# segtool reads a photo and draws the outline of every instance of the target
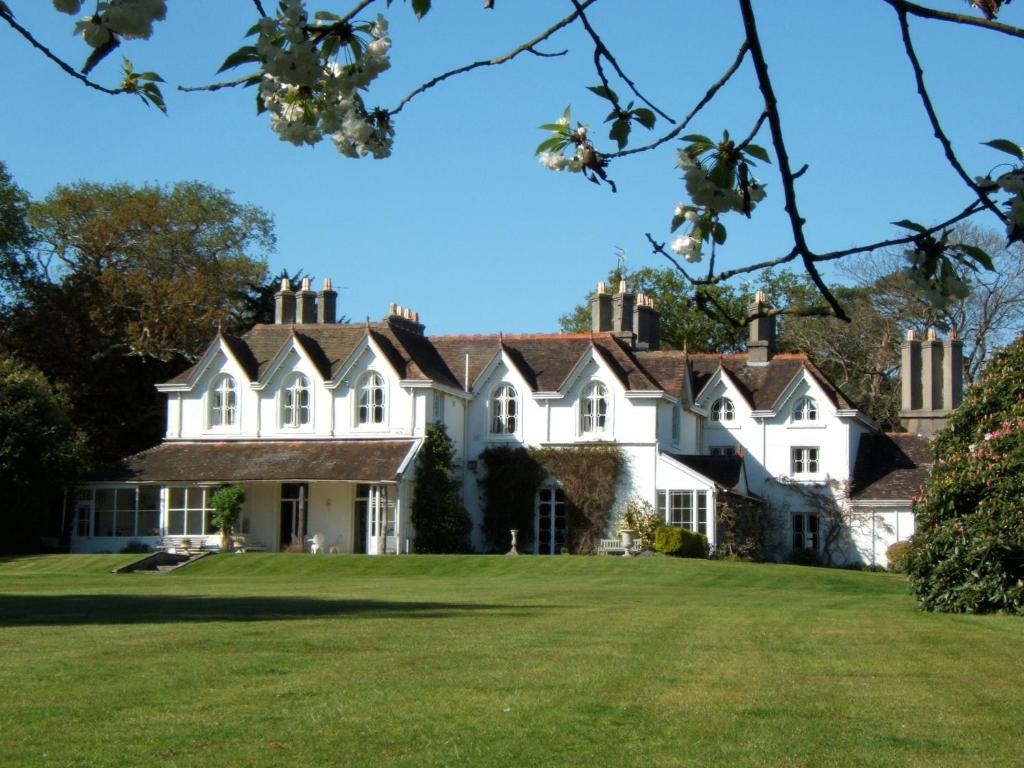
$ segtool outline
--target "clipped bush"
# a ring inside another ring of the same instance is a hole
[[[822,567],[824,563],[821,553],[812,548],[796,549],[790,552],[787,557],[787,562],[794,565],[817,567]]]
[[[1024,335],[991,359],[981,377],[932,444],[935,463],[920,499],[915,502],[916,531],[902,564],[922,607],[928,610],[980,613],[995,611],[1024,614],[1024,462]]]
[[[427,427],[425,440],[416,459],[416,493],[411,506],[411,521],[415,531],[415,545],[418,553],[442,554],[447,553],[463,553],[471,551],[470,540],[472,522],[458,496],[458,483],[452,469],[454,449],[443,425],[433,424]]]
[[[903,560],[911,545],[910,541],[902,540],[894,543],[887,548],[886,555],[889,570],[896,573],[903,573]]]
[[[678,557],[695,558],[707,558],[709,553],[708,541],[705,535],[674,526],[662,526],[655,531],[654,544],[654,550],[664,554]]]
[[[143,554],[148,553],[151,551],[149,546],[145,543],[136,540],[132,540],[125,545],[121,551],[121,554]]]

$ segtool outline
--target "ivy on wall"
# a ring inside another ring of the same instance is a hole
[[[591,445],[529,449],[505,447],[491,447],[480,455],[487,469],[481,481],[484,513],[483,525],[485,537],[493,549],[500,551],[507,549],[510,542],[509,529],[517,527],[524,550],[533,541],[534,533],[535,496],[540,485],[547,476],[554,479],[564,491],[568,507],[570,552],[587,555],[596,551],[600,538],[608,526],[614,505],[617,489],[626,468],[626,458],[621,448],[616,444],[600,443]]]

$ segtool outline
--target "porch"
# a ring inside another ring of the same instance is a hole
[[[291,441],[166,443],[127,459],[120,471],[82,486],[74,494],[70,511],[70,540],[72,552],[118,552],[131,545],[218,550],[221,535],[212,525],[211,497],[218,487],[228,483],[240,485],[247,495],[236,530],[238,549],[260,548],[270,551],[308,551],[315,536],[322,552],[380,554],[410,552],[413,533],[407,518],[414,484],[406,474],[419,443],[413,440],[335,441]]]

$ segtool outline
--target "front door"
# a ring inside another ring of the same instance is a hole
[[[536,532],[535,553],[540,554],[560,554],[568,545],[568,525],[567,508],[564,491],[560,488],[546,487],[540,489],[537,494],[535,528]]]
[[[380,485],[360,484],[357,488],[357,493],[354,511],[354,525],[356,533],[354,551],[369,554],[383,554],[387,549],[387,538],[394,535],[394,522],[392,509],[388,501],[388,487]]]
[[[308,483],[286,483],[281,485],[279,550],[284,551],[294,546],[303,547],[308,525]]]

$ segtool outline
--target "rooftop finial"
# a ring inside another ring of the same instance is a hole
[[[289,278],[286,276],[281,277],[280,291],[287,291],[291,290],[291,286]]]
[[[332,282],[330,277],[324,277],[323,284],[323,290],[326,291],[332,290]]]

